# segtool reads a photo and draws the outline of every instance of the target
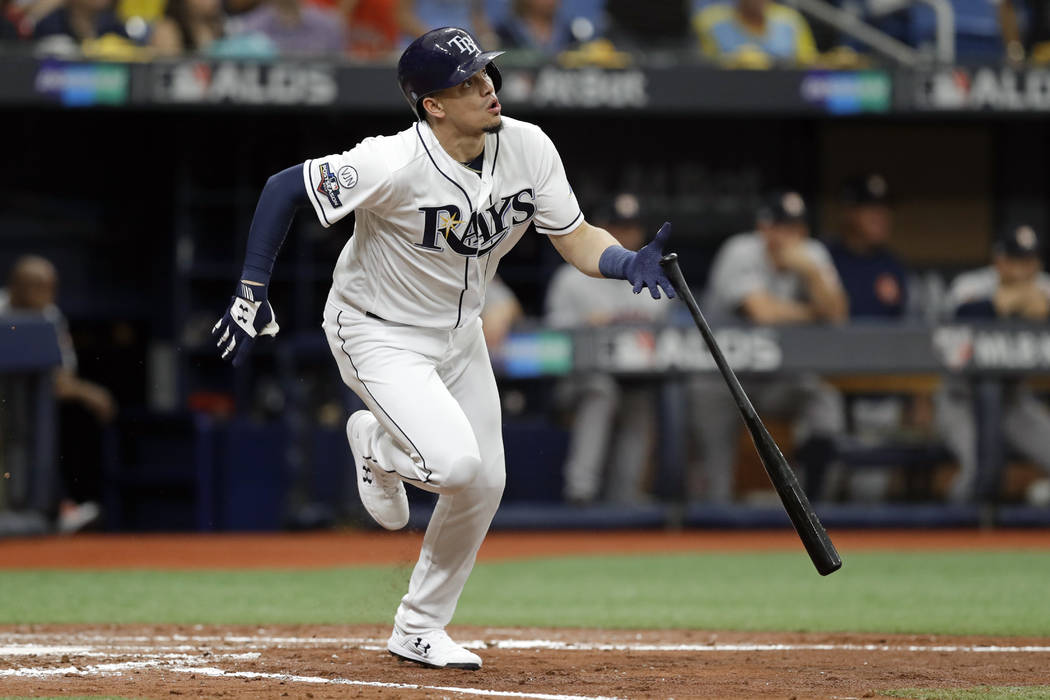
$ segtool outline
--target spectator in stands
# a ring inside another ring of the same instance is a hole
[[[1007,231],[995,244],[992,265],[962,274],[954,280],[949,292],[946,313],[950,319],[965,321],[999,320],[1044,324],[1050,317],[1050,276],[1042,270],[1043,241],[1032,226],[1022,225]],[[960,469],[950,487],[949,499],[955,502],[966,502],[981,494],[975,493],[977,470],[976,439],[972,392],[969,383],[961,379],[946,380],[936,398],[936,422],[943,439],[958,461]],[[1050,411],[1020,382],[1009,387],[1004,398],[1003,431],[1007,444],[1050,474]]]
[[[99,458],[101,449],[98,437],[99,427],[112,421],[116,413],[116,404],[110,392],[102,386],[78,376],[76,356],[66,320],[56,305],[58,277],[54,266],[45,258],[31,255],[17,259],[11,271],[6,289],[0,291],[0,315],[19,313],[40,314],[55,325],[61,350],[61,366],[54,375],[55,396],[62,403],[60,452],[59,458],[64,478],[66,495],[58,505],[58,530],[69,532],[80,529],[99,517],[98,504],[90,500],[78,505],[70,496],[87,494],[97,498],[100,478]]]
[[[1020,63],[1027,59],[1036,64],[1050,64],[1050,4],[1043,0],[999,0],[997,4],[999,22],[1008,60],[1013,63]],[[1019,16],[1023,12],[1027,13],[1026,31],[1022,31],[1022,23]]]
[[[766,68],[776,63],[807,65],[816,61],[817,52],[812,33],[805,19],[794,9],[766,0],[735,0],[735,2],[717,2],[701,9],[694,17],[694,28],[699,38],[700,48],[705,55],[734,67]]]
[[[1028,29],[1026,35],[1026,49],[1031,62],[1042,65],[1050,64],[1050,5],[1044,0],[1029,0]]]
[[[508,50],[530,51],[548,56],[553,56],[571,47],[575,42],[570,23],[559,12],[561,0],[512,0],[512,11],[495,29],[502,47]]]
[[[381,58],[400,50],[404,37],[415,37],[431,29],[443,26],[458,26],[470,29],[483,45],[495,45],[497,42],[486,17],[483,0],[311,0],[313,5],[335,11],[344,17],[350,54],[356,58],[369,59]]]
[[[565,469],[564,498],[571,503],[588,504],[601,498],[620,503],[636,502],[643,499],[643,474],[651,448],[655,410],[655,395],[652,387],[625,382],[607,374],[592,374],[568,378],[558,389],[562,405],[574,409],[570,442]],[[569,265],[563,265],[554,273],[546,298],[545,322],[551,327],[566,329],[634,322],[663,323],[671,306],[646,294],[633,294],[630,289],[613,281],[587,277]],[[628,250],[639,250],[646,240],[636,195],[624,193],[617,196],[606,211],[598,213],[595,221],[606,228]],[[609,472],[602,478],[607,464]]]
[[[226,19],[220,0],[168,0],[165,10],[165,16],[158,22],[153,31],[150,43],[157,54],[163,56],[175,56],[185,53],[202,53],[207,51],[212,44],[224,36]]]
[[[204,54],[242,58],[272,58],[278,52],[272,41],[263,33],[246,31],[233,34],[227,33],[227,17],[220,0],[168,0],[165,9],[165,15],[155,27],[150,41],[153,51],[160,56],[175,56],[187,53]]]
[[[869,174],[847,179],[842,186],[840,200],[842,211],[840,236],[828,248],[848,298],[850,319],[876,318],[880,319],[901,318],[906,308],[907,298],[907,273],[903,265],[889,249],[888,244],[892,229],[892,213],[890,208],[886,180],[879,174]]]
[[[809,237],[806,205],[797,192],[776,193],[757,213],[757,231],[734,235],[723,244],[712,263],[704,310],[714,321],[735,318],[763,326],[798,323],[835,323],[844,321],[848,313],[846,296],[832,260],[823,244]],[[752,402],[763,415],[793,418],[796,437],[795,459],[805,467],[810,497],[821,498],[824,472],[834,457],[834,439],[844,428],[844,409],[841,394],[812,374],[744,382]],[[688,491],[689,498],[725,503],[732,498],[737,439],[741,422],[733,399],[721,377],[704,374],[692,378],[690,388],[693,422],[700,440],[704,475],[691,475]]]
[[[64,4],[41,18],[35,25],[33,31],[33,38],[37,40],[47,40],[50,44],[57,38],[66,38],[79,46],[86,41],[98,39],[111,34],[127,40],[126,30],[113,11],[111,0],[67,0]]]
[[[399,49],[400,25],[400,8],[406,0],[313,0],[316,5],[336,9],[344,18],[350,56],[362,59],[375,59],[394,54]]]
[[[415,37],[427,31],[445,26],[454,26],[468,29],[480,42],[481,46],[494,46],[498,42],[486,17],[483,0],[399,0],[400,25],[402,34],[409,37]]]
[[[19,28],[19,17],[13,2],[9,0],[2,0],[0,3],[0,42],[18,41],[22,38],[22,34]]]
[[[659,48],[683,49],[690,45],[690,25],[691,9],[683,2],[644,3],[637,0],[604,0],[605,21],[601,33],[619,48],[643,51]]]
[[[235,34],[261,34],[270,38],[280,55],[305,55],[312,54],[338,56],[344,52],[346,41],[343,22],[336,14],[328,10],[309,5],[304,5],[301,0],[268,0],[257,8],[239,17],[233,22]]]

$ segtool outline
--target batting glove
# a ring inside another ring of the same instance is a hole
[[[266,297],[268,289],[264,286],[247,285],[242,282],[238,287],[238,292],[232,299],[229,309],[212,329],[212,334],[217,340],[217,346],[220,350],[222,359],[231,359],[234,366],[239,366],[245,359],[258,336],[275,336],[279,330],[273,309]]]
[[[663,255],[663,247],[671,232],[671,222],[665,222],[656,235],[654,239],[637,252],[627,250],[620,246],[611,246],[604,251],[599,262],[599,270],[605,277],[621,279],[625,279],[632,283],[634,294],[640,293],[643,287],[647,287],[654,299],[660,299],[661,288],[669,299],[675,297],[673,286],[663,271],[660,261]]]

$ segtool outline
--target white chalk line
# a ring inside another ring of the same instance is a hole
[[[565,651],[627,651],[650,652],[757,652],[780,651],[875,651],[925,653],[936,652],[969,653],[1050,653],[1050,646],[951,645],[909,645],[830,643],[747,643],[729,644],[723,643],[701,644],[626,644],[567,642],[540,640],[503,640],[494,645],[501,649],[539,649]]]
[[[50,646],[35,644],[0,646],[0,656],[71,656],[95,658],[110,658],[118,656],[198,660],[202,655],[200,649],[191,649],[198,654],[181,653],[165,650],[161,647],[127,646],[105,646],[106,651],[98,651],[97,648],[81,646]],[[261,657],[259,652],[229,653],[205,651],[203,655],[218,659],[239,660],[253,660]]]
[[[238,678],[282,681],[288,683],[296,683],[388,688],[406,690],[428,690],[476,696],[525,698],[531,700],[621,700],[616,697],[516,692],[454,686],[438,686],[371,681],[343,678],[331,678],[250,671],[228,671],[220,668],[183,665],[189,661],[198,661],[202,659],[169,660],[158,659],[152,660],[90,665],[80,668],[72,665],[53,668],[0,669],[0,677],[14,677],[40,679],[75,676],[123,676],[125,671],[147,668],[157,668],[161,670],[220,678]]]
[[[221,669],[204,667],[200,668],[183,667],[172,669],[182,673],[192,673],[217,677],[254,678],[301,683],[343,685],[418,690],[431,690],[481,696],[526,698],[538,700],[618,700],[617,698],[605,696],[588,696],[501,691],[455,686],[438,686],[394,683],[340,678],[330,678],[247,671],[235,672],[228,672]]]
[[[503,639],[499,640],[467,640],[458,642],[467,649],[490,649],[580,651],[676,652],[724,652],[823,651],[871,651],[925,653],[1050,653],[1050,645],[912,645],[835,643],[707,643],[681,644],[623,643],[593,643],[577,641]],[[280,637],[235,635],[223,636],[129,636],[18,634],[0,636],[0,643],[20,639],[49,639],[104,643],[104,648],[139,653],[159,650],[196,651],[200,646],[181,644],[167,648],[162,642],[191,642],[195,644],[238,644],[250,649],[294,646],[333,646],[352,647],[368,651],[382,651],[386,649],[386,638],[346,637]],[[114,644],[112,642],[151,642],[149,647]],[[54,654],[75,652],[55,650]],[[26,653],[43,653],[38,650]],[[0,647],[1,655],[6,647]]]

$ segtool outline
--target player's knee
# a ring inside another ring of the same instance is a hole
[[[444,473],[440,478],[438,485],[450,492],[459,491],[475,484],[481,474],[483,465],[479,457],[475,455],[462,455],[449,460],[445,466]]]

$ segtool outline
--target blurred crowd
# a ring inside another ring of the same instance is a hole
[[[766,0],[669,0],[652,4],[631,0],[0,0],[0,44],[22,45],[39,54],[129,60],[145,60],[191,54],[222,57],[269,58],[307,55],[377,61],[394,57],[414,37],[430,29],[450,25],[471,29],[486,49],[501,49],[539,60],[556,59],[568,65],[624,66],[639,52],[670,49],[730,67],[766,68],[778,65],[847,68],[870,64],[868,47],[831,26],[818,23],[787,4]],[[953,0],[958,60],[995,63],[1050,62],[1050,12],[1044,0]],[[921,3],[889,3],[872,0],[828,0],[828,7],[856,18],[906,44],[921,49],[932,46],[936,32],[932,9]]]

